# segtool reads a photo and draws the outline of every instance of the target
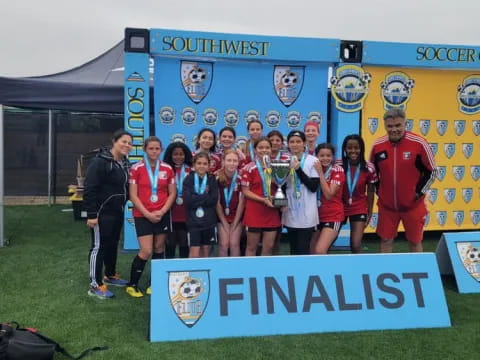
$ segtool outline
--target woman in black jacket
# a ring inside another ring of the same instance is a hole
[[[119,277],[116,271],[117,249],[124,218],[124,206],[128,198],[128,182],[129,164],[127,156],[132,146],[132,135],[124,130],[119,130],[112,135],[112,146],[110,150],[101,151],[92,161],[88,168],[85,181],[84,203],[87,213],[87,225],[91,230],[92,243],[89,253],[89,263],[90,287],[88,295],[104,299],[111,298],[115,295],[107,289],[106,283],[117,286],[124,286],[128,283]],[[102,276],[103,265],[105,268],[105,276]]]

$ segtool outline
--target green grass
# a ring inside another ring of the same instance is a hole
[[[480,295],[459,295],[453,278],[444,278],[444,286],[452,323],[452,328],[315,334],[307,335],[240,338],[169,343],[150,343],[147,339],[147,328],[149,313],[149,298],[135,299],[128,297],[122,289],[113,288],[117,298],[109,301],[102,301],[87,296],[89,235],[84,221],[74,221],[71,212],[62,212],[62,206],[14,206],[6,208],[6,235],[10,245],[0,249],[0,321],[17,321],[22,325],[34,327],[57,341],[75,356],[86,348],[99,345],[108,345],[110,350],[90,355],[92,359],[261,359],[269,358],[288,359],[477,359],[480,348]],[[127,275],[133,254],[120,253],[118,268],[120,272]],[[439,237],[438,232],[424,242],[425,251],[434,251]],[[378,244],[370,235],[365,243],[371,253],[378,249]],[[406,251],[407,245],[405,241],[397,241],[395,251]]]

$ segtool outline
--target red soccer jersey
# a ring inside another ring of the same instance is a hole
[[[319,222],[338,222],[344,220],[344,210],[342,198],[343,198],[343,188],[345,181],[345,176],[344,171],[342,167],[336,164],[334,164],[327,179],[326,178],[328,185],[335,184],[340,186],[335,195],[331,200],[327,200],[322,192],[321,199],[321,204],[318,211],[319,215]]]
[[[277,208],[271,208],[259,202],[245,198],[244,226],[259,228],[265,227],[270,228],[281,226],[280,215]],[[262,197],[264,196],[261,177],[259,173],[255,162],[251,162],[242,169],[241,176],[241,185],[249,188],[253,193]],[[276,185],[272,183],[270,195],[274,196],[276,189]]]
[[[228,223],[232,223],[234,220],[236,215],[237,209],[239,202],[239,198],[241,190],[241,177],[239,173],[236,180],[236,183],[232,197],[229,206],[229,215],[225,214],[226,203],[225,200],[225,194],[224,190],[229,187],[231,183],[231,179],[228,179],[228,184],[226,188],[218,181],[219,195],[219,199],[226,218]]]
[[[140,200],[146,209],[151,212],[153,211],[160,210],[166,203],[168,196],[168,184],[175,184],[175,179],[173,170],[170,165],[161,161],[159,168],[159,174],[157,184],[157,190],[158,202],[151,202],[151,186],[145,163],[143,160],[133,165],[130,170],[129,184],[137,184],[137,195]],[[133,212],[133,217],[143,217],[143,214],[134,207]],[[153,166],[152,173],[155,169]]]
[[[349,204],[350,195],[347,180],[345,180],[343,195],[343,199],[345,216],[363,214],[367,214],[368,210],[367,198],[366,193],[368,184],[374,184],[377,182],[377,178],[375,168],[373,164],[367,161],[367,171],[363,170],[360,170],[360,174],[352,195],[352,203]],[[345,177],[350,176],[353,182],[357,166],[351,166],[350,175],[345,174]]]
[[[186,211],[185,206],[183,203],[179,206],[175,201],[172,207],[172,222],[185,222],[186,220]],[[182,167],[175,167],[175,172],[176,176],[180,176],[181,168]],[[185,168],[185,176],[191,172],[191,168],[190,167],[186,165]],[[178,191],[177,193],[177,198],[178,196]]]

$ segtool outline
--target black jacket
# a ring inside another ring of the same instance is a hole
[[[217,223],[216,206],[218,199],[218,187],[216,179],[213,175],[207,175],[207,185],[205,193],[201,195],[196,194],[194,190],[194,173],[192,172],[185,177],[183,184],[183,197],[185,201],[186,209],[187,213],[186,224],[188,231],[194,231],[203,230],[215,227]],[[199,206],[203,208],[205,214],[202,218],[198,218],[195,213]]]
[[[114,160],[113,156],[109,150],[103,150],[91,162],[87,170],[84,193],[84,206],[87,212],[87,217],[90,219],[98,218],[101,213],[117,214],[119,215],[123,213],[124,206],[128,197],[128,185],[129,163],[126,158],[120,163]]]

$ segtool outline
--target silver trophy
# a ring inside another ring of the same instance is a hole
[[[269,156],[264,158],[264,161],[267,167],[271,168],[271,173],[272,179],[277,185],[277,189],[276,193],[273,198],[272,202],[275,207],[282,207],[288,205],[288,200],[282,189],[283,184],[286,182],[288,177],[290,173],[290,160],[272,159],[271,160]]]

